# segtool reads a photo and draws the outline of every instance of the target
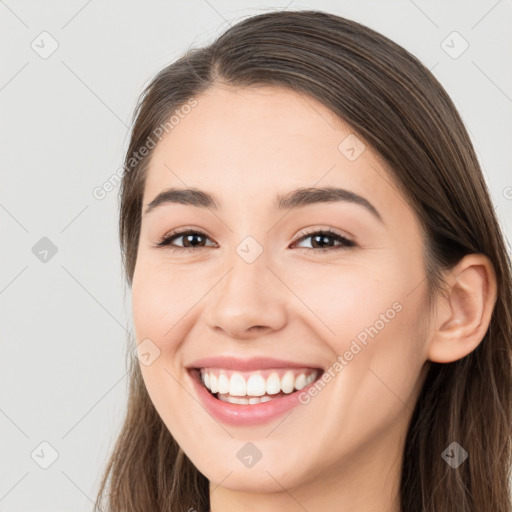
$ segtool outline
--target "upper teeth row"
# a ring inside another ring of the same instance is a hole
[[[201,377],[204,384],[212,393],[228,394],[234,396],[262,396],[266,394],[272,395],[282,392],[289,394],[295,390],[299,390],[311,383],[317,378],[318,370],[308,374],[303,372],[296,375],[292,370],[288,371],[280,378],[277,372],[271,373],[266,379],[258,373],[250,374],[247,381],[242,374],[237,372],[232,373],[230,378],[221,371],[221,373],[201,369]]]

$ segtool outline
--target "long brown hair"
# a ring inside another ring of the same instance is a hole
[[[448,364],[428,362],[429,368],[408,428],[400,486],[401,511],[408,512],[511,512],[510,479],[512,444],[512,283],[510,258],[472,143],[451,99],[429,70],[401,46],[361,24],[323,11],[270,12],[244,19],[204,48],[194,48],[157,74],[143,92],[134,114],[133,127],[120,190],[120,237],[124,269],[130,287],[137,256],[145,178],[151,151],[141,158],[140,152],[162,129],[171,130],[170,116],[219,81],[237,88],[254,85],[283,86],[316,99],[342,119],[389,164],[397,184],[419,218],[426,238],[425,256],[428,288],[433,298],[442,284],[442,271],[455,265],[465,254],[482,253],[491,259],[498,281],[498,295],[489,327],[480,345],[466,357]],[[132,356],[127,414],[101,482],[95,505],[111,512],[209,510],[209,484],[205,476],[195,468],[168,431],[152,403],[144,385],[137,359]],[[470,455],[456,470],[447,465],[440,454],[456,440]]]

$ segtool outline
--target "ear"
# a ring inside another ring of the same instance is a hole
[[[454,267],[449,271],[445,278],[446,282],[445,293],[440,296],[435,307],[435,319],[433,323],[433,332],[430,338],[427,349],[427,358],[433,362],[446,363],[461,359],[473,351],[481,342],[488,328],[497,296],[497,285],[495,273],[492,263],[487,257],[481,254],[471,254],[466,256]]]

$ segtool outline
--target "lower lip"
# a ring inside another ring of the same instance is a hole
[[[288,395],[257,404],[234,404],[222,401],[214,397],[205,387],[200,381],[199,371],[189,371],[196,391],[201,402],[209,413],[218,420],[224,423],[237,426],[249,426],[263,424],[277,418],[298,405],[302,405],[298,398],[300,393],[307,392],[308,388],[314,386],[316,381],[303,388]]]

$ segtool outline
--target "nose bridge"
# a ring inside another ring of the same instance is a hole
[[[229,268],[227,273],[219,284],[217,292],[213,297],[213,301],[209,314],[209,323],[211,328],[220,328],[232,336],[242,338],[253,332],[252,327],[259,327],[258,332],[262,334],[262,329],[280,329],[286,318],[282,290],[280,290],[273,273],[267,268],[268,256],[259,243],[250,237],[246,237],[235,249],[232,255],[226,257]]]

